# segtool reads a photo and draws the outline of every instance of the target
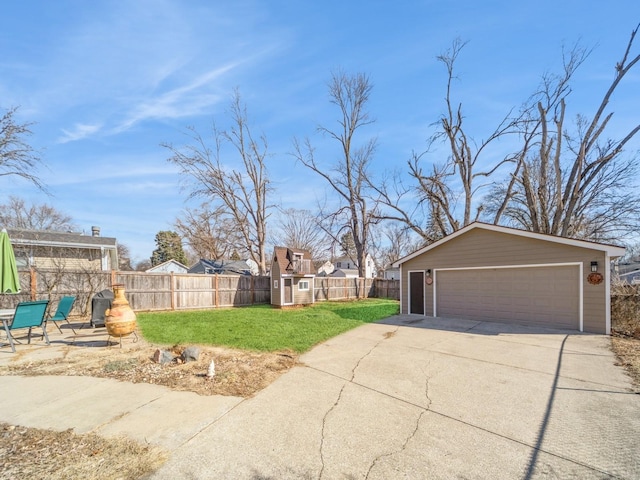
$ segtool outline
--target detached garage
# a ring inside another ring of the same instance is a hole
[[[450,317],[567,329],[603,334],[610,332],[610,264],[612,259],[624,255],[624,248],[615,246],[536,233],[476,222],[394,263],[401,269],[401,313],[443,317]]]

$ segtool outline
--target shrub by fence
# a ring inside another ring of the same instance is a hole
[[[640,285],[615,285],[612,287],[611,306],[611,327],[613,332],[623,335],[629,336],[633,336],[640,339]]]
[[[95,294],[116,284],[123,284],[128,301],[134,310],[172,310],[216,308],[270,303],[270,277],[222,275],[153,273],[121,271],[106,272],[98,271],[73,271],[33,269],[19,271],[22,291],[16,295],[0,295],[0,308],[12,308],[19,302],[34,299],[48,299],[54,303],[64,295],[73,295],[77,297],[72,314],[85,317],[91,315],[91,300]],[[373,297],[399,298],[399,281],[377,279],[317,277],[315,281],[315,301],[340,300]]]

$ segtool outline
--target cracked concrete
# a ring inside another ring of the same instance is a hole
[[[325,469],[326,465],[324,457],[325,433],[327,426],[327,420],[329,417],[339,405],[345,389],[348,384],[353,382],[355,377],[356,371],[365,358],[369,356],[383,341],[392,337],[397,331],[399,327],[396,328],[396,329],[383,333],[381,338],[363,355],[359,358],[351,370],[350,378],[344,383],[335,402],[323,417],[320,444],[320,452],[321,464],[322,466],[317,479],[321,480],[325,473]]]
[[[563,478],[635,478],[640,476],[640,396],[631,393],[629,381],[607,347],[608,337],[522,328],[486,323],[398,316],[384,323],[364,326],[319,345],[301,358],[304,366],[296,367],[254,398],[247,401],[179,451],[153,478],[170,479],[187,473],[194,478],[212,478],[417,479],[481,478],[496,479]],[[562,362],[559,372],[557,362],[563,340]],[[620,434],[624,442],[615,441]]]
[[[301,358],[302,363],[253,397],[226,405],[218,398],[177,397],[161,387],[106,382],[102,379],[0,377],[0,388],[13,394],[0,396],[0,416],[14,423],[113,434],[118,432],[165,446],[172,451],[169,461],[151,477],[157,480],[181,478],[208,479],[439,479],[462,478],[486,479],[597,478],[640,479],[640,400],[621,367],[616,367],[608,337],[461,320],[398,316],[377,324],[365,325],[315,347]]]
[[[365,479],[369,479],[372,471],[376,466],[380,462],[384,459],[389,461],[394,456],[403,452],[411,440],[414,439],[417,433],[422,419],[424,415],[429,409],[431,405],[431,400],[429,396],[429,377],[427,374],[430,362],[427,362],[426,369],[419,365],[414,365],[420,370],[424,376],[424,382],[425,388],[424,393],[427,403],[426,405],[418,417],[416,421],[414,430],[410,434],[399,449],[382,455],[376,458],[369,468],[365,476]]]

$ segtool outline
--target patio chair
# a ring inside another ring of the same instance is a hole
[[[63,332],[58,324],[60,322],[66,321],[72,330],[75,335],[77,333],[71,324],[68,319],[69,316],[76,298],[75,296],[66,296],[62,297],[57,306],[57,310],[53,316],[49,315],[45,321],[45,329],[49,321],[50,322],[53,322],[58,329],[61,334]]]
[[[50,301],[46,300],[40,301],[22,302],[17,305],[12,321],[10,322],[6,319],[2,319],[2,321],[8,340],[13,352],[15,353],[14,341],[20,343],[13,335],[12,331],[28,328],[28,342],[30,345],[32,328],[38,327],[43,329],[43,335],[48,346],[50,343],[44,325],[46,310]]]

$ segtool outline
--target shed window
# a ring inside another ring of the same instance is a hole
[[[308,291],[309,289],[309,281],[299,281],[298,286],[298,290],[301,291]]]

